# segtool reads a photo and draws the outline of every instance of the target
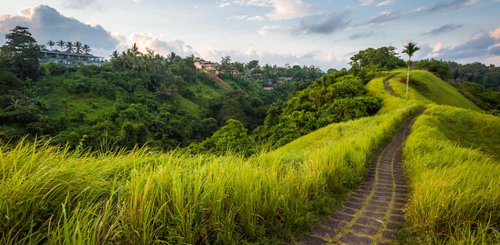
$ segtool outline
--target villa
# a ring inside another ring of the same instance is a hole
[[[42,49],[42,57],[39,61],[43,64],[47,63],[52,62],[66,66],[87,65],[93,65],[100,66],[104,63],[104,59],[102,57],[98,57],[88,53],[73,53],[55,50]]]
[[[195,65],[196,69],[206,71],[206,72],[210,71],[214,71],[217,73],[218,70],[220,66],[218,63],[208,61],[202,60],[204,59],[199,59],[194,62],[194,67]]]

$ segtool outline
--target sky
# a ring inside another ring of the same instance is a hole
[[[262,64],[318,66],[323,69],[348,67],[349,58],[358,51],[371,47],[394,46],[400,51],[405,43],[413,41],[422,49],[415,54],[415,59],[432,58],[456,61],[462,63],[478,62],[500,66],[500,0],[422,0],[418,1],[386,0],[166,0],[1,0],[0,5],[0,45],[5,44],[5,34],[17,25],[29,27],[38,43],[45,43],[50,40],[80,41],[91,46],[94,54],[108,58],[113,50],[123,51],[136,42],[142,51],[149,47],[164,55],[173,52],[182,56],[192,55],[213,61],[220,61],[222,56],[231,56],[233,61],[247,62],[256,58]]]

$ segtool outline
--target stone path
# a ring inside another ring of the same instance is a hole
[[[393,77],[386,79],[384,82],[384,86],[386,90],[391,96],[394,96],[394,92],[390,86],[389,81],[395,77]]]
[[[408,194],[405,173],[402,164],[402,147],[405,140],[417,115],[406,120],[398,130],[393,140],[382,149],[377,152],[369,168],[365,182],[350,196],[341,208],[327,219],[311,230],[311,234],[301,237],[295,244],[313,245],[320,244],[390,244],[395,242],[396,236],[404,221],[403,208],[407,202]]]

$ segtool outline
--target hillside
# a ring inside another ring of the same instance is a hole
[[[418,100],[424,103],[435,103],[441,105],[447,105],[459,107],[476,111],[481,111],[481,109],[459,92],[450,84],[442,80],[432,73],[424,70],[415,70],[411,72],[411,78],[410,83],[411,87],[414,92],[410,93],[410,99]],[[388,82],[394,91],[396,96],[404,98],[405,94],[406,74],[405,70],[397,75],[396,79],[392,79]]]
[[[16,141],[25,136],[49,138],[53,144],[68,144],[73,147],[92,147],[96,149],[118,148],[122,147],[130,149],[146,144],[165,150],[186,146],[193,142],[202,140],[210,136],[229,119],[239,120],[248,128],[252,130],[264,121],[267,108],[274,102],[295,92],[299,86],[310,83],[304,77],[314,79],[322,73],[310,67],[277,68],[269,67],[262,68],[272,76],[300,71],[302,75],[289,80],[287,84],[275,84],[276,92],[263,91],[263,87],[269,79],[262,77],[237,76],[225,75],[223,80],[195,69],[193,65],[193,57],[182,58],[176,55],[167,58],[157,55],[135,53],[129,50],[113,57],[111,61],[99,67],[93,66],[66,67],[52,63],[41,66],[41,75],[34,79],[27,79],[23,82],[8,71],[7,67],[1,66],[2,76],[0,80],[7,85],[6,90],[0,94],[0,138],[6,141],[12,140]]]
[[[405,76],[398,71],[394,71],[383,77],[372,80],[367,86],[372,94],[384,98],[383,106],[379,113],[392,114],[394,109],[402,105],[415,103],[425,105],[427,109],[416,121],[404,148],[405,165],[411,186],[410,202],[405,209],[407,222],[399,238],[401,242],[406,244],[421,243],[433,244],[438,243],[481,243],[494,244],[500,241],[498,210],[496,203],[500,202],[498,183],[500,175],[499,149],[500,118],[480,113],[477,107],[464,97],[453,87],[426,71],[413,71],[410,92],[410,100],[404,100],[405,88],[401,78]],[[384,89],[383,81],[389,78],[390,87],[395,91],[395,98]]]
[[[497,138],[500,129],[499,118],[484,114],[451,86],[426,71],[413,71],[409,100],[403,99],[404,84],[397,77],[388,81],[396,96],[392,96],[384,89],[384,81],[396,75],[403,76],[400,70],[385,73],[373,79],[365,86],[362,79],[346,71],[326,75],[282,104],[272,106],[268,113],[269,133],[284,129],[293,141],[277,149],[244,156],[223,152],[218,155],[206,153],[188,155],[182,150],[163,152],[158,145],[164,144],[167,149],[182,141],[184,136],[210,135],[210,126],[238,114],[243,121],[255,123],[256,108],[270,104],[274,100],[262,95],[261,85],[250,80],[224,79],[224,86],[196,71],[179,57],[174,65],[163,59],[156,60],[126,53],[109,66],[76,68],[48,67],[31,92],[41,102],[43,123],[48,123],[46,129],[61,134],[78,146],[96,134],[104,137],[119,137],[130,149],[93,151],[71,146],[52,146],[46,142],[20,141],[13,145],[0,144],[0,217],[8,217],[0,226],[0,243],[74,243],[97,244],[130,242],[134,243],[211,244],[231,242],[235,243],[282,244],[293,240],[339,206],[363,181],[369,172],[368,167],[378,149],[391,139],[405,120],[425,108],[424,114],[417,119],[404,148],[404,159],[409,183],[408,204],[398,211],[408,220],[398,238],[402,242],[437,243],[475,241],[494,243],[500,240],[498,218],[498,153],[500,143]],[[142,59],[152,62],[149,67],[138,68],[131,66],[128,59],[138,59],[135,64],[142,64]],[[212,137],[225,142],[230,138],[243,139],[240,135],[216,134]],[[155,139],[151,147],[133,148],[135,142]],[[249,138],[243,124],[230,120],[245,136]],[[207,130],[196,130],[196,125]]]

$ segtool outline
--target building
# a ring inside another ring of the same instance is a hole
[[[274,92],[275,91],[274,87],[270,86],[265,86],[267,87],[263,87],[263,90],[269,92]]]
[[[202,59],[199,59],[194,62],[194,67],[195,65],[196,69],[201,70],[208,72],[210,71],[214,71],[217,73],[220,66],[219,64],[214,62],[206,61]]]
[[[91,54],[85,53],[73,53],[56,50],[42,49],[42,57],[39,61],[43,64],[51,62],[59,64],[66,66],[87,65],[94,65],[99,66],[103,64],[105,60],[101,57],[98,57]]]

